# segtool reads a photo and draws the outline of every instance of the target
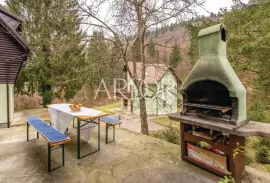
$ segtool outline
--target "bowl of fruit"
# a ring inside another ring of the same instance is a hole
[[[79,104],[75,105],[70,105],[69,107],[72,113],[73,112],[80,112],[81,110],[82,104]]]

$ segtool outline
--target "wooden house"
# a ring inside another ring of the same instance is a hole
[[[177,103],[178,99],[177,94],[177,85],[182,83],[181,82],[172,69],[168,67],[163,64],[147,64],[145,68],[145,78],[144,82],[146,85],[147,91],[145,94],[147,115],[163,115],[171,113],[177,112]],[[130,75],[134,76],[133,69],[133,62],[129,62],[128,66],[131,72],[131,73],[127,72],[127,98],[122,97],[121,108],[139,115],[140,111],[140,108],[138,94],[138,88],[136,87],[132,78]],[[140,62],[136,62],[136,68],[137,76],[141,76],[142,65]]]
[[[0,127],[10,127],[10,122],[13,116],[14,110],[14,84],[17,78],[24,61],[26,61],[28,55],[30,50],[28,46],[21,36],[22,30],[22,22],[19,18],[8,11],[2,6],[0,4],[0,99],[1,103],[0,110]]]

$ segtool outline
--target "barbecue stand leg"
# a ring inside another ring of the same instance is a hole
[[[235,159],[233,159],[233,150],[237,149],[239,144],[239,146],[245,147],[245,137],[244,137],[233,135],[230,134],[229,136],[230,150],[231,154],[229,156],[229,169],[232,173],[232,175],[234,178],[236,183],[239,183],[241,179],[241,177],[245,169],[245,165],[244,154],[241,153],[237,155]]]

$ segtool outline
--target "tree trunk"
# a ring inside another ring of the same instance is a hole
[[[140,104],[140,110],[141,126],[141,133],[144,134],[148,135],[148,125],[147,116],[146,109],[145,98],[143,97],[139,100]]]
[[[144,134],[148,135],[148,127],[147,114],[145,101],[144,90],[144,83],[143,83],[145,79],[145,65],[146,67],[144,51],[145,49],[144,41],[145,31],[145,23],[143,19],[143,15],[142,8],[143,4],[139,2],[138,7],[138,35],[139,41],[140,57],[142,68],[141,67],[142,71],[141,78],[142,82],[139,88],[141,87],[141,92],[139,96],[140,98],[139,103],[140,101],[140,109],[141,127],[141,133]]]

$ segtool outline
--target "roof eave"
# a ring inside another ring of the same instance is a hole
[[[0,11],[7,15],[8,16],[12,17],[13,19],[17,19],[16,20],[21,22],[22,24],[22,19],[10,12],[5,8],[1,5],[0,6]]]
[[[0,17],[0,24],[8,30],[16,40],[24,49],[26,54],[29,54],[30,50],[30,49],[28,45],[16,31]]]

